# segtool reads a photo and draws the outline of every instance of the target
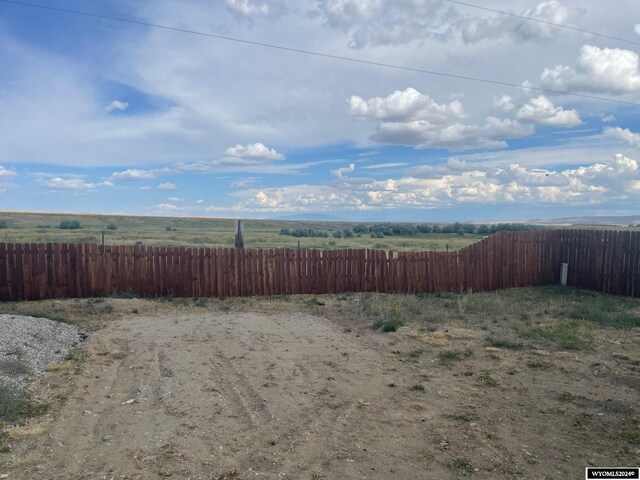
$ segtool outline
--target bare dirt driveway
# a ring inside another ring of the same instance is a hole
[[[409,404],[421,397],[389,386],[397,375],[379,353],[325,319],[304,314],[263,315],[252,313],[219,315],[186,314],[147,317],[140,315],[128,317],[96,333],[87,346],[89,358],[77,381],[77,390],[60,411],[44,446],[47,459],[41,463],[46,478],[128,478],[132,479],[317,478],[428,478],[449,473],[445,467],[432,462],[424,447],[427,433],[423,409]]]
[[[92,318],[100,308],[112,316],[82,347],[85,357],[74,370],[48,375],[40,380],[56,401],[47,418],[34,420],[45,423],[46,433],[12,445],[12,454],[20,458],[9,467],[9,479],[183,479],[187,480],[258,479],[514,479],[548,480],[583,477],[585,467],[640,464],[640,357],[640,328],[611,329],[563,320],[563,312],[589,304],[591,310],[623,304],[621,299],[534,289],[462,296],[333,296],[272,300],[265,299],[155,302],[140,300],[67,301],[42,304],[42,308],[79,311],[82,318]],[[372,328],[373,320],[393,318],[402,313],[408,324],[389,334]]]

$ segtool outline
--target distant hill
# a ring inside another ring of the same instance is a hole
[[[628,216],[586,216],[566,217],[546,219],[542,219],[530,220],[532,221],[529,223],[547,225],[600,225],[623,226],[627,226],[633,224],[640,224],[640,215],[632,215]]]
[[[293,214],[276,218],[275,220],[290,221],[341,221],[343,220],[339,217],[331,215],[316,213],[302,213],[298,214]]]

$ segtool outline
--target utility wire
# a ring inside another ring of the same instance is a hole
[[[640,45],[640,41],[636,41],[609,35],[584,29],[579,28],[553,22],[537,18],[496,9],[456,0],[443,0],[449,3],[455,4],[478,9],[491,12],[514,17],[526,20],[540,23],[556,27],[591,35],[630,44],[635,45]]]
[[[517,88],[545,93],[572,96],[608,102],[636,106],[640,106],[640,103],[598,96],[518,84],[502,81],[424,69],[373,61],[296,48],[226,36],[147,22],[126,18],[77,10],[41,5],[15,0],[0,0],[3,3],[29,7],[108,20],[177,32],[218,39],[238,43],[319,57],[399,70],[457,79]]]

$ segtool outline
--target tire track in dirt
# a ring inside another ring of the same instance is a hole
[[[333,471],[327,478],[361,478],[370,464],[382,462],[366,452],[379,440],[378,429],[395,432],[396,410],[389,408],[390,396],[384,359],[377,353],[327,320],[306,315],[264,315],[243,313],[234,315],[184,314],[150,317],[139,315],[125,319],[96,333],[89,343],[89,357],[77,380],[76,393],[65,405],[54,423],[48,449],[52,456],[44,464],[51,478],[102,478],[151,479],[164,478],[207,479],[235,475],[231,478],[296,479]]]

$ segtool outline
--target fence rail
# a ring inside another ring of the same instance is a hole
[[[412,293],[418,292],[484,290],[550,284],[558,282],[560,262],[569,262],[569,285],[623,295],[640,297],[640,232],[573,230],[543,230],[527,232],[499,232],[456,252],[389,252],[367,249],[321,250],[311,249],[245,249],[130,246],[104,246],[92,244],[0,244],[0,301],[102,296],[127,291],[143,297],[202,297],[361,292]]]

